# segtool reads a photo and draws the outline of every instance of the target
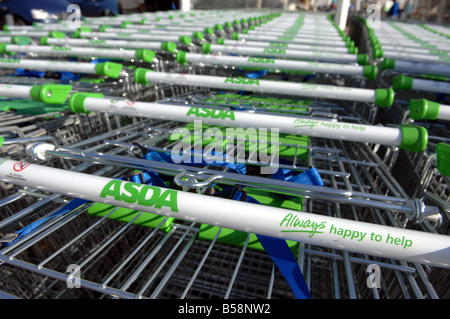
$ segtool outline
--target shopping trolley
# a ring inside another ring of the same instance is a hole
[[[0,287],[5,292],[28,298],[86,297],[157,298],[291,298],[296,297],[270,257],[262,235],[286,238],[313,298],[433,298],[445,296],[446,290],[441,279],[430,276],[438,268],[445,277],[447,236],[432,233],[441,223],[441,208],[437,205],[425,205],[420,199],[409,197],[392,175],[386,161],[378,156],[372,143],[380,143],[379,131],[392,132],[390,139],[401,136],[402,129],[373,126],[355,115],[350,108],[335,106],[335,95],[327,95],[311,103],[301,100],[294,91],[255,91],[253,86],[209,84],[220,75],[204,76],[205,82],[188,83],[185,79],[199,74],[169,74],[137,69],[134,75],[149,91],[164,84],[172,88],[171,93],[150,103],[96,95],[79,91],[71,95],[69,103],[73,112],[104,113],[135,117],[133,124],[69,145],[30,142],[28,163],[5,160],[0,166],[2,179],[20,186],[37,187],[34,193],[46,198],[35,204],[19,204],[24,198],[14,194],[1,206],[17,212],[0,224],[5,248],[1,249],[2,270],[12,273]],[[192,159],[199,141],[190,132],[195,131],[195,118],[220,127],[237,120],[243,128],[260,125],[265,121],[270,129],[273,119],[292,122],[294,114],[298,125],[310,125],[312,130],[286,131],[280,144],[273,137],[265,143],[259,140],[259,149],[269,142],[283,149],[282,170],[274,171],[274,162],[250,161],[217,164],[213,162],[176,163],[165,155],[181,141],[191,145],[180,158]],[[347,141],[324,131],[339,123],[328,113],[332,110],[356,127],[374,131],[373,140],[359,140],[360,132]],[[311,167],[316,168],[323,184],[295,183]],[[381,285],[368,285],[368,266],[381,268],[383,276]],[[69,169],[56,171],[46,163],[52,159],[61,160]],[[361,102],[373,103],[377,91],[354,90],[372,97]],[[257,173],[260,167],[271,168],[271,178]],[[20,284],[28,279],[37,289],[32,291]],[[315,123],[323,123],[322,133],[306,134],[316,129]],[[55,177],[44,185],[40,174]],[[192,86],[198,89],[184,92],[177,86]],[[298,113],[323,110],[302,118]],[[308,233],[298,233],[290,226],[303,228]],[[13,166],[18,170],[16,178],[9,173]],[[325,94],[327,86],[318,86],[318,91]],[[386,147],[395,151],[398,141]],[[418,153],[425,146],[420,138]],[[407,126],[418,134],[423,130]],[[32,215],[37,205],[40,215]],[[280,224],[287,231],[279,234]],[[182,133],[174,140],[173,132]],[[267,104],[276,106],[268,112]],[[346,101],[343,93],[338,100]],[[78,284],[82,289],[70,289]],[[251,94],[240,94],[244,90]]]

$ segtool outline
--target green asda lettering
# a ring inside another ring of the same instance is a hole
[[[271,43],[270,42],[269,47],[278,47],[278,48],[282,47],[287,48],[288,46],[288,44],[284,43],[278,43],[274,42],[276,43]]]
[[[279,36],[277,39],[281,41],[293,41],[294,39],[293,37],[285,36]]]
[[[248,61],[246,62],[261,63],[270,63],[275,64],[275,61],[271,58],[261,58],[253,57],[249,57]]]
[[[177,193],[175,190],[164,190],[160,188],[152,186],[129,182],[125,182],[118,180],[112,180],[106,184],[100,194],[101,198],[113,197],[117,201],[123,201],[130,204],[138,203],[138,205],[151,207],[153,206],[158,209],[164,207],[168,207],[173,212],[178,212]]]
[[[105,40],[97,39],[93,39],[89,40],[89,43],[96,44],[104,44],[105,42]]]
[[[55,46],[51,46],[51,50],[54,51],[71,51],[71,47]]]
[[[235,120],[234,113],[234,111],[230,110],[211,109],[207,108],[191,107],[188,111],[186,115],[189,116],[193,116],[205,118],[219,119],[226,120],[224,119],[229,119],[233,121]]]
[[[286,54],[286,50],[282,49],[274,48],[266,48],[262,51],[265,53],[276,54]]]
[[[227,77],[224,83],[240,84],[253,85],[257,85],[259,86],[260,84],[258,79],[253,79],[241,77]]]

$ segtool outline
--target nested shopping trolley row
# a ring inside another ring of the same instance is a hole
[[[154,56],[159,60],[147,66],[126,64],[120,74],[131,84],[132,92],[116,85],[104,90],[75,81],[69,83],[17,82],[4,92],[10,98],[52,107],[52,115],[32,116],[28,121],[40,124],[40,135],[2,135],[0,175],[2,182],[1,218],[2,247],[0,254],[2,277],[0,289],[5,295],[26,298],[274,298],[445,298],[448,293],[448,201],[442,193],[424,183],[420,191],[410,194],[395,176],[395,167],[404,152],[412,156],[429,156],[428,166],[421,171],[427,181],[436,181],[425,173],[430,171],[445,178],[446,153],[445,143],[434,143],[439,136],[431,125],[405,120],[382,125],[378,120],[379,110],[388,111],[395,98],[393,89],[385,87],[367,88],[365,80],[377,76],[376,69],[342,61],[343,73],[338,73],[336,65],[322,62],[312,63],[285,57],[266,60],[260,56],[221,52],[216,58],[207,50],[215,44],[192,43],[192,48],[178,47],[175,51]],[[324,47],[331,44],[345,47],[348,43],[326,16],[283,13],[265,17],[266,23],[259,25],[258,20],[222,20],[234,22],[215,29],[208,39],[218,36],[235,41],[246,35],[259,36],[257,28],[269,38],[259,39],[270,44],[274,35],[280,43],[295,42],[295,34],[308,34]],[[141,19],[135,16],[126,23],[119,19],[103,32],[113,36],[111,29],[122,27],[133,29],[133,23],[151,29],[152,15]],[[379,282],[367,280],[373,269],[379,269]],[[326,40],[319,36],[325,24],[327,33],[336,37]],[[30,116],[13,114],[20,120]],[[105,84],[112,81],[100,74]],[[259,63],[256,70],[248,62]]]

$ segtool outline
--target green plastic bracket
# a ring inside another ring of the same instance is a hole
[[[392,69],[396,68],[395,67],[395,60],[387,58],[384,58],[380,66],[381,70]]]
[[[370,65],[368,66],[363,66],[363,76],[370,80],[375,79],[377,76],[378,70],[376,66],[374,65]]]
[[[376,105],[383,108],[389,107],[393,104],[394,98],[394,91],[390,88],[386,89],[376,89],[375,105]]]
[[[450,177],[450,145],[442,142],[438,143],[436,148],[437,150],[437,167],[440,173],[448,177]],[[1,142],[0,145],[1,147]]]
[[[369,57],[368,54],[358,54],[357,57],[357,63],[361,65],[367,65],[369,61]]]
[[[136,57],[138,60],[142,60],[148,63],[152,63],[154,58],[156,54],[155,52],[147,49],[138,49],[140,50],[136,50]]]
[[[175,53],[177,49],[177,44],[169,41],[170,42],[163,42],[161,45],[161,50],[166,51],[173,53]]]
[[[396,76],[392,79],[392,86],[395,91],[402,90],[408,90],[412,89],[413,82],[413,78],[411,77],[400,75]]]
[[[143,84],[149,84],[149,83],[146,78],[147,71],[148,72],[153,71],[149,69],[140,68],[136,68],[134,72],[134,79],[136,83]]]
[[[410,99],[410,118],[417,120],[422,119],[435,120],[439,117],[440,105],[439,103],[429,101],[425,99]]]
[[[11,38],[11,42],[12,44],[21,45],[27,45],[31,43],[32,39],[30,37],[20,36],[14,36]]]
[[[55,38],[60,39],[64,38],[67,35],[63,32],[55,31],[50,31],[48,36],[51,38]],[[84,30],[80,30],[80,32],[82,31],[86,31]]]
[[[202,46],[202,52],[205,54],[210,54],[211,52],[211,44],[206,42],[207,43],[203,43]]]
[[[9,55],[13,55],[16,53],[7,50],[7,47],[8,43],[0,43],[0,53]]]
[[[176,55],[176,58],[177,62],[183,65],[186,65],[187,63],[186,56],[187,52],[182,51],[178,51]]]
[[[72,94],[69,100],[69,106],[70,110],[74,113],[89,113],[86,109],[84,103],[86,98],[91,97],[103,98],[104,95],[100,93],[93,93],[77,92],[73,94]]]
[[[97,63],[95,66],[95,70],[97,75],[106,76],[112,78],[118,78],[123,67],[123,65],[121,64],[116,63],[112,62],[104,62],[102,63]]]
[[[65,103],[67,98],[69,94],[72,89],[72,86],[68,85],[48,84],[43,85],[33,86],[30,92],[32,100],[37,101],[43,102],[49,104],[60,104]]]
[[[418,153],[424,151],[427,145],[428,141],[428,133],[426,128],[420,126],[409,124],[404,124],[401,126],[402,138],[401,144],[398,147],[401,149]]]

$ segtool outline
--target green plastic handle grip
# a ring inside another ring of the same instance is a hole
[[[392,86],[395,91],[404,90],[409,90],[412,88],[413,82],[413,78],[411,77],[400,75],[396,76],[392,79]]]
[[[402,138],[402,142],[398,147],[401,149],[418,153],[422,152],[426,149],[428,142],[428,134],[427,130],[423,127],[415,125],[409,124],[404,124],[401,126]]]
[[[84,103],[86,98],[91,97],[103,98],[104,96],[103,94],[99,93],[93,93],[77,92],[73,94],[72,94],[70,98],[69,99],[69,106],[70,110],[74,113],[89,113],[86,109]]]
[[[440,105],[439,103],[429,101],[425,99],[411,99],[410,102],[410,117],[413,119],[418,120],[420,119],[435,120],[439,117]]]

